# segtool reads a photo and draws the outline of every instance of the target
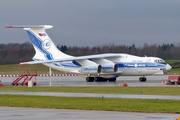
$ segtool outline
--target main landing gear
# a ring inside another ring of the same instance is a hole
[[[89,82],[105,82],[109,81],[110,82],[115,82],[116,80],[116,78],[109,78],[95,77],[86,77],[86,81]]]
[[[139,80],[141,82],[146,82],[147,78],[143,76],[144,77],[140,77]]]

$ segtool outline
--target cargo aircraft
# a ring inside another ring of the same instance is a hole
[[[46,32],[46,29],[50,29],[54,26],[48,25],[28,25],[24,26],[6,26],[6,28],[22,28],[27,31],[27,33],[35,50],[35,54],[33,58],[32,57],[33,61],[19,63],[22,64],[43,64],[51,68],[68,73],[72,73],[77,74],[80,76],[85,77],[87,82],[103,82],[101,81],[107,82],[107,81],[111,82],[115,82],[118,76],[140,76],[139,80],[142,81],[146,81],[146,77],[144,76],[155,75],[163,75],[167,73],[167,72],[171,70],[171,66],[164,61],[163,59],[156,57],[149,57],[145,56],[143,57],[122,53],[109,53],[92,55],[80,56],[75,57],[75,56],[68,55],[60,51],[53,42],[50,38]]]

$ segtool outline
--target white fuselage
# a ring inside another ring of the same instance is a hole
[[[159,63],[153,62],[157,59],[159,59],[160,58],[152,57],[140,57],[127,54],[119,54],[124,57],[118,58],[109,58],[107,59],[117,64],[118,65],[118,69],[117,73],[119,71],[123,72],[121,74],[121,76],[139,76],[156,75],[164,75],[164,73],[163,69],[166,69],[166,64]],[[71,73],[80,74],[79,70],[80,66],[75,65],[72,61],[68,61],[64,62],[43,64],[45,65],[52,68],[57,70],[62,71],[69,73]],[[115,75],[101,75],[101,77],[118,77]],[[87,76],[89,74],[87,74],[83,76]],[[93,75],[96,76],[98,75]]]

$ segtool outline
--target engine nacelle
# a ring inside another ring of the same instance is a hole
[[[102,68],[102,72],[107,73],[113,73],[118,71],[118,65],[116,64],[112,65],[103,65]]]
[[[96,65],[98,66],[83,66],[79,68],[79,72],[84,73],[93,74],[97,74],[101,73],[102,69],[102,66],[100,65]]]

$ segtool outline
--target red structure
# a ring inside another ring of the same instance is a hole
[[[27,86],[28,85],[28,81],[32,80],[33,76],[34,78],[33,85],[35,86],[37,84],[36,81],[36,76],[38,76],[37,72],[35,71],[30,71],[32,72],[26,71],[25,70],[23,74],[19,74],[19,76],[10,84],[14,86],[15,85],[19,86],[17,85],[21,84],[22,86],[25,85]],[[23,80],[22,82],[20,81]]]
[[[120,85],[123,87],[127,87],[129,85],[125,82]]]
[[[168,82],[172,84],[178,84],[179,86],[180,82],[180,76],[168,76]]]

